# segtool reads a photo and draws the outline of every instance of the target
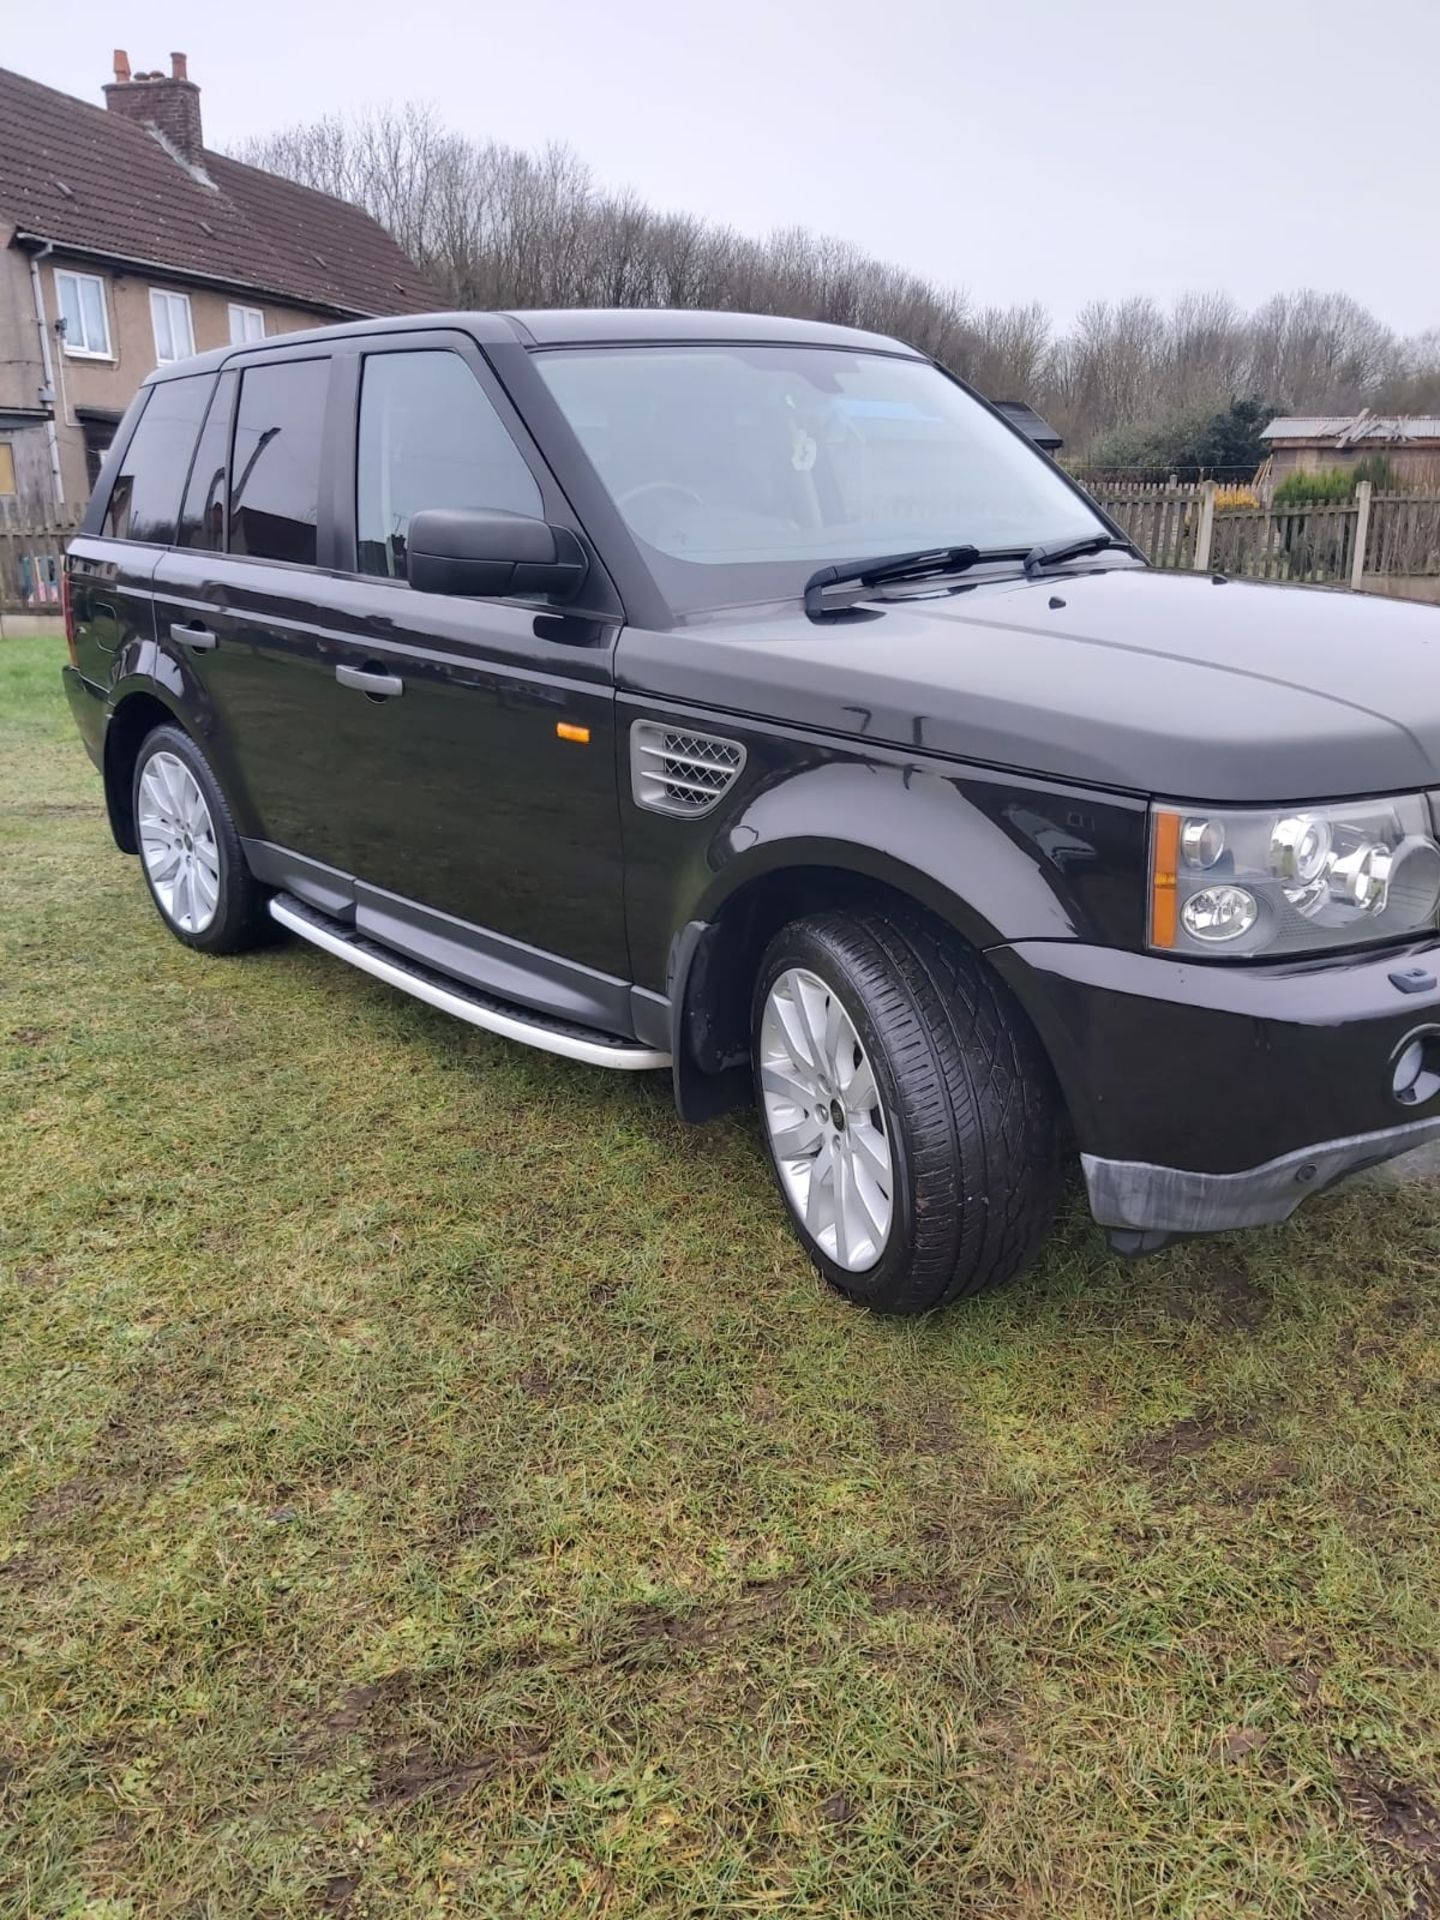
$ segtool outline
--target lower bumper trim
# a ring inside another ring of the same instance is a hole
[[[1286,1219],[1303,1201],[1352,1173],[1398,1156],[1440,1138],[1440,1114],[1392,1128],[1318,1143],[1291,1152],[1258,1166],[1231,1173],[1208,1173],[1081,1154],[1093,1217],[1102,1226],[1144,1232],[1197,1233],[1275,1223]]]

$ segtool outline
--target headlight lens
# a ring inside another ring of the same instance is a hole
[[[1421,796],[1271,810],[1157,806],[1152,816],[1150,944],[1162,950],[1197,954],[1277,957],[1432,931],[1440,924],[1440,853],[1428,798]]]

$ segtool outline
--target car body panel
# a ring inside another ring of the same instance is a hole
[[[1114,564],[1028,582],[1014,577],[961,587],[943,596],[870,603],[856,616],[814,620],[793,606],[738,610],[666,635],[628,629],[616,659],[619,683],[625,691],[779,721],[835,735],[1099,788],[1230,803],[1283,801],[1420,789],[1440,781],[1440,623],[1433,610],[1375,597],[1231,582]]]

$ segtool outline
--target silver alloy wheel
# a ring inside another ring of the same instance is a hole
[[[137,825],[142,858],[159,904],[168,919],[181,931],[198,935],[214,920],[219,900],[220,866],[213,821],[204,795],[193,773],[177,755],[161,750],[149,758],[140,777],[137,798]]]
[[[852,1022],[834,991],[816,973],[794,967],[777,976],[767,995],[760,1023],[759,1070],[762,1113],[782,1183],[798,1217],[825,1255],[851,1273],[868,1270],[881,1259],[893,1221],[893,1164],[886,1120],[872,1068]]]

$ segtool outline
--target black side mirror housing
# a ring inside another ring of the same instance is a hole
[[[409,522],[406,544],[407,579],[417,591],[450,595],[496,597],[543,594],[562,599],[573,597],[583,583],[588,567],[585,551],[574,532],[539,519],[498,510],[433,509],[416,512]]]

